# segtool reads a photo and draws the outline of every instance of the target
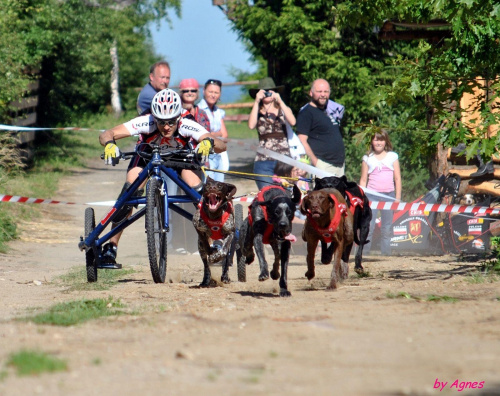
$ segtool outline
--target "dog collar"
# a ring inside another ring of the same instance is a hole
[[[327,227],[323,228],[319,227],[316,221],[312,217],[312,215],[309,211],[307,214],[308,219],[313,228],[321,235],[321,239],[325,242],[328,243],[332,242],[334,234],[338,228],[339,225],[342,218],[347,216],[347,206],[343,203],[339,203],[335,195],[330,193],[329,196],[334,200],[334,204],[337,209],[333,218]]]
[[[202,207],[203,205],[203,198],[199,201],[198,207],[200,210],[200,216],[203,221],[207,224],[211,231],[211,239],[216,240],[224,238],[224,236],[222,233],[222,228],[228,219],[232,212],[232,206],[231,202],[227,202],[226,209],[222,212],[221,216],[215,219],[211,219]]]

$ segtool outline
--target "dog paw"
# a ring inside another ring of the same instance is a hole
[[[221,282],[225,284],[227,284],[231,283],[229,276],[221,276]]]
[[[335,284],[332,285],[331,283],[326,289],[328,291],[335,291],[337,289],[337,285]]]
[[[272,270],[270,275],[273,280],[275,280],[279,279],[280,275],[279,271],[276,271]]]
[[[206,282],[204,281],[198,285],[200,286],[198,287],[202,288],[206,288],[210,287],[210,281]]]
[[[260,281],[264,281],[268,279],[269,279],[269,272],[267,271],[263,271],[265,272],[262,272],[259,276],[258,280]]]
[[[354,270],[357,274],[362,275],[364,274],[364,268],[361,266],[357,267],[355,267]]]
[[[289,291],[285,289],[281,289],[280,292],[280,297],[291,297],[291,292],[289,292]]]
[[[313,279],[315,276],[315,272],[313,271],[307,271],[305,274],[306,278],[309,280]]]

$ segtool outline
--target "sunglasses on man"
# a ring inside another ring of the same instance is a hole
[[[199,91],[196,89],[187,89],[185,90],[181,90],[182,95],[183,94],[188,93],[196,93]]]
[[[220,87],[222,86],[222,82],[219,80],[213,79],[209,79],[205,84],[205,88],[208,85],[212,84],[216,85]]]
[[[164,120],[156,119],[157,125],[162,126],[167,126],[171,127],[178,123],[179,118],[178,117],[176,118]]]

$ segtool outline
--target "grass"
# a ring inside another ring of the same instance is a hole
[[[15,368],[18,376],[38,375],[45,372],[67,371],[67,362],[43,352],[32,350],[22,350],[18,352],[11,354],[6,364]]]
[[[239,123],[235,121],[229,121],[225,123],[228,133],[228,137],[234,139],[258,139],[257,131],[249,129],[246,121]]]
[[[466,279],[469,283],[478,284],[487,282],[491,283],[500,280],[500,264],[497,258],[493,260],[486,261],[477,267],[477,271],[472,272]]]
[[[58,304],[52,307],[47,311],[31,317],[24,318],[24,320],[30,321],[37,324],[61,326],[70,326],[82,323],[91,320],[103,317],[121,315],[125,313],[120,309],[125,307],[119,300],[115,300],[111,297],[106,299],[80,300]]]
[[[70,173],[71,169],[78,167],[83,167],[89,158],[98,158],[103,150],[98,141],[99,130],[91,131],[45,131],[37,132],[37,140],[33,159],[25,169],[11,165],[11,161],[6,159],[5,155],[0,155],[0,194],[24,196],[42,198],[54,198],[60,178]],[[18,222],[28,219],[35,219],[40,216],[40,209],[35,205],[11,203],[1,203],[0,208],[0,252],[5,254],[8,250],[8,242],[18,237]],[[132,118],[134,114],[130,113],[118,119],[111,115],[98,115],[84,119],[79,127],[91,128],[100,130],[109,128]],[[120,144],[121,148],[128,143],[124,140]],[[0,146],[4,148],[3,142]]]
[[[117,284],[119,280],[125,276],[137,272],[131,268],[125,269],[100,269],[98,272],[98,282],[89,283],[87,280],[86,268],[82,266],[74,267],[67,273],[57,278],[57,281],[61,283],[61,285],[67,287],[67,291],[97,291],[108,290],[113,286]]]
[[[419,301],[438,302],[455,302],[459,301],[458,299],[453,297],[447,296],[440,296],[431,294],[424,298],[418,297],[419,296],[414,296],[407,292],[401,291],[403,292],[393,293],[388,291],[385,296],[392,299],[399,298],[403,298],[411,300]]]

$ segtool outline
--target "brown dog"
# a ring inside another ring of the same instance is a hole
[[[200,255],[204,265],[204,276],[200,287],[209,287],[211,278],[210,264],[222,261],[222,272],[221,281],[228,284],[230,280],[228,273],[230,262],[230,256],[229,252],[234,237],[235,231],[234,211],[232,204],[232,198],[236,192],[236,187],[232,184],[215,181],[208,177],[204,186],[201,199],[198,208],[193,217],[193,224],[198,234],[198,247]],[[219,249],[212,248],[210,245],[214,240],[222,240],[222,247]]]
[[[306,215],[306,219],[302,235],[303,240],[307,242],[307,263],[308,269],[305,275],[309,280],[313,279],[315,275],[315,267],[314,262],[315,252],[319,241],[329,244],[327,251],[322,254],[322,262],[328,265],[334,257],[334,261],[330,283],[327,289],[332,290],[337,288],[337,283],[342,280],[347,278],[349,269],[348,262],[354,239],[353,224],[353,217],[347,206],[346,202],[342,195],[335,189],[328,188],[316,191],[310,191],[303,199],[300,208],[301,212]]]

